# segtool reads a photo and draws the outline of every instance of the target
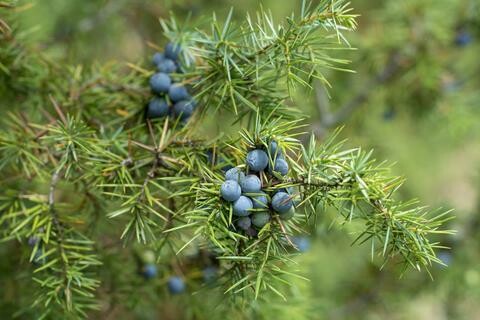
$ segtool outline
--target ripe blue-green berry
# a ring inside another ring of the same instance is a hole
[[[450,252],[443,250],[438,253],[438,257],[441,261],[441,262],[447,266],[449,266],[451,263],[453,259],[451,258],[453,258]]]
[[[151,119],[156,118],[163,117],[167,115],[169,111],[169,106],[166,100],[162,98],[157,97],[153,97],[150,101],[147,108],[147,115],[146,113],[147,118]]]
[[[178,84],[174,84],[168,89],[168,94],[170,98],[173,102],[177,102],[183,100],[188,100],[190,97],[186,87],[182,85]]]
[[[467,45],[472,41],[472,37],[470,33],[467,31],[463,30],[458,32],[455,38],[455,42],[457,46],[462,47],[466,46]]]
[[[158,63],[157,66],[158,71],[169,74],[169,73],[173,73],[176,72],[177,68],[177,66],[173,60],[169,59],[164,59]]]
[[[256,149],[251,151],[247,154],[246,161],[247,164],[249,169],[253,171],[258,172],[262,171],[267,167],[268,163],[268,156],[266,152],[262,150],[258,149]]]
[[[275,211],[279,213],[284,213],[288,212],[293,205],[293,203],[291,197],[288,193],[282,192],[277,192],[272,198],[272,206]]]
[[[173,276],[169,278],[167,284],[169,291],[172,294],[178,294],[182,293],[185,289],[185,284],[182,278],[181,278],[177,276]]]
[[[266,212],[259,212],[253,214],[251,219],[254,226],[258,228],[261,228],[267,224],[270,220],[270,214]]]
[[[142,275],[143,275],[145,279],[150,279],[154,278],[157,274],[157,268],[155,264],[153,264],[149,263],[144,266],[142,270]]]
[[[277,157],[282,156],[282,152],[280,148],[279,149],[278,144],[275,140],[271,140],[269,144],[269,152],[272,159],[274,159]]]
[[[261,189],[261,182],[259,178],[255,175],[251,174],[253,175],[247,175],[244,179],[240,181],[241,188],[243,193],[255,193],[260,191]]]
[[[153,92],[157,94],[163,94],[168,92],[171,85],[171,79],[168,74],[164,73],[155,73],[150,79],[150,86]]]
[[[152,59],[152,63],[156,66],[161,62],[164,60],[164,54],[159,52],[157,52],[153,55]]]
[[[191,101],[183,100],[185,101],[180,101],[174,104],[173,108],[173,112],[175,117],[180,117],[181,120],[185,120],[189,118],[193,113],[193,105]]]
[[[245,177],[245,175],[243,171],[238,168],[235,167],[230,169],[225,173],[225,179],[228,180],[233,180],[239,182],[241,182]]]
[[[240,186],[236,181],[232,180],[226,180],[222,185],[220,189],[221,197],[227,201],[232,202],[236,201],[240,198],[241,194],[242,191]]]
[[[274,162],[274,170],[272,171],[280,173],[280,175],[285,176],[288,172],[289,168],[288,164],[285,159],[281,158],[277,158]]]
[[[233,214],[237,216],[247,216],[250,214],[250,210],[253,208],[253,204],[251,199],[245,196],[241,196],[234,202],[233,207]],[[228,180],[231,181],[233,180]]]
[[[305,252],[309,250],[310,246],[310,240],[308,237],[304,236],[296,236],[292,238],[292,241],[297,248],[299,252]]]
[[[210,283],[214,281],[217,277],[217,275],[218,269],[214,266],[207,266],[202,270],[202,274],[204,282],[206,283]]]
[[[179,55],[181,51],[181,47],[179,44],[175,44],[170,42],[165,46],[165,57],[166,57],[173,60],[177,60]]]
[[[252,194],[251,197],[253,204],[253,208],[256,209],[263,209],[268,207],[268,199],[265,193],[261,191],[254,194]]]
[[[292,206],[289,210],[283,213],[279,213],[279,216],[281,220],[290,220],[295,214],[295,208]]]
[[[250,218],[248,216],[246,217],[241,217],[241,218],[237,220],[237,226],[242,229],[244,230],[248,230],[251,226],[252,222]]]

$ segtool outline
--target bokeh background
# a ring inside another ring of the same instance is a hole
[[[440,257],[449,267],[433,266],[431,270],[433,281],[428,274],[411,271],[400,278],[399,266],[389,265],[380,270],[380,262],[370,259],[370,246],[352,246],[354,226],[342,226],[334,212],[323,212],[318,227],[306,241],[305,253],[296,260],[309,282],[300,281],[296,285],[297,291],[285,303],[272,298],[271,303],[255,305],[259,318],[296,319],[480,319],[480,186],[480,1],[474,0],[352,0],[353,11],[359,15],[357,32],[345,32],[352,49],[332,51],[331,55],[352,61],[347,67],[355,72],[324,70],[332,87],[326,90],[316,84],[312,90],[298,90],[294,103],[310,116],[311,129],[321,141],[338,126],[345,126],[340,137],[349,139],[347,144],[375,150],[376,157],[394,163],[393,172],[408,179],[400,193],[404,198],[418,197],[422,203],[434,207],[454,208],[455,218],[448,227],[457,230],[456,235],[440,240],[452,249],[439,252]],[[255,0],[97,0],[51,0],[37,2],[34,7],[19,14],[23,27],[46,54],[74,64],[90,64],[110,61],[143,63],[155,52],[146,43],[165,44],[158,18],[168,18],[172,13],[181,20],[189,16],[193,24],[200,24],[215,11],[220,20],[233,6],[235,19],[243,19],[247,12],[254,14],[260,5],[270,10],[278,22],[299,8],[301,1]],[[135,319],[181,319],[184,315],[185,301],[177,300],[157,302],[155,314],[133,306],[123,317]]]

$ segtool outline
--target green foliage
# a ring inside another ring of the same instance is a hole
[[[339,49],[339,40],[346,41],[341,32],[345,30],[354,30],[356,26],[355,18],[347,4],[342,1],[329,2],[322,2],[318,7],[312,7],[304,2],[298,17],[291,15],[284,24],[276,26],[271,15],[263,10],[258,13],[256,19],[247,16],[246,22],[238,26],[232,19],[232,9],[223,25],[213,16],[209,33],[200,31],[185,33],[173,19],[162,23],[166,35],[173,40],[181,39],[181,44],[191,50],[185,54],[186,60],[193,56],[199,63],[191,74],[198,99],[204,100],[206,106],[201,114],[211,113],[211,109],[217,110],[220,108],[233,111],[241,118],[261,109],[260,115],[269,115],[274,109],[279,117],[291,118],[292,111],[288,109],[278,108],[289,96],[290,90],[297,85],[308,86],[314,78],[328,83],[321,71],[327,69],[340,69],[339,65],[348,61],[328,56],[329,51]]]
[[[5,192],[0,198],[2,240],[23,242],[31,236],[39,239],[29,252],[29,260],[35,267],[31,276],[36,286],[34,299],[30,303],[39,318],[85,318],[100,307],[97,291],[104,279],[111,280],[115,275],[100,278],[102,260],[109,252],[103,237],[122,239],[125,247],[137,249],[147,245],[156,250],[158,262],[180,274],[188,275],[187,251],[198,247],[213,254],[220,269],[219,290],[241,303],[259,298],[267,290],[287,300],[284,288],[290,285],[289,277],[304,278],[291,268],[296,249],[290,237],[317,223],[326,208],[334,208],[344,224],[359,219],[365,226],[355,242],[371,242],[372,257],[377,254],[385,260],[394,258],[404,264],[404,268],[427,269],[435,262],[441,263],[433,251],[441,245],[429,236],[451,233],[441,227],[448,218],[447,212],[426,210],[414,201],[401,202],[394,196],[403,179],[388,176],[388,167],[372,159],[372,152],[345,148],[342,143],[335,143],[336,134],[319,146],[312,135],[307,146],[303,145],[305,120],[290,101],[296,86],[310,87],[315,79],[329,86],[324,70],[342,70],[347,61],[332,55],[349,44],[342,32],[356,29],[355,16],[345,1],[322,1],[316,8],[304,2],[298,15],[292,15],[282,24],[276,26],[271,15],[261,10],[254,19],[248,16],[245,23],[236,24],[231,11],[223,25],[213,15],[209,33],[193,27],[183,28],[173,19],[161,22],[167,37],[185,48],[182,59],[187,72],[175,75],[176,80],[192,85],[200,109],[185,125],[174,119],[144,120],[143,107],[150,96],[147,85],[151,67],[139,63],[71,66],[42,55],[21,31],[11,26],[16,18],[8,12],[6,21],[0,19],[2,45],[0,49],[0,97],[2,106],[12,106],[8,116],[1,119],[0,144],[0,166]],[[232,226],[232,209],[219,198],[224,165],[243,166],[246,153],[254,147],[267,146],[272,139],[278,142],[291,169],[287,177],[262,174],[264,188],[270,192],[293,187],[298,210],[293,219],[283,222],[277,214],[261,229],[257,237],[247,237]],[[240,124],[243,128],[239,134],[226,138],[221,131],[213,138],[206,138],[198,133],[204,119],[221,113],[230,119],[225,125]],[[1,2],[0,10],[21,10]],[[131,288],[135,284],[119,281],[119,285]]]

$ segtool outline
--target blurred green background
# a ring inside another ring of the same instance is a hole
[[[371,262],[369,246],[352,246],[354,226],[340,226],[333,212],[325,212],[317,229],[312,231],[310,250],[298,258],[299,266],[311,282],[298,282],[298,293],[285,304],[272,300],[272,304],[253,306],[259,311],[258,318],[305,319],[480,319],[480,237],[478,233],[480,200],[480,61],[480,2],[475,0],[354,0],[351,5],[359,16],[358,31],[344,33],[353,50],[330,51],[330,55],[351,60],[349,67],[354,73],[324,70],[332,86],[328,91],[317,89],[298,91],[295,103],[310,116],[311,129],[321,140],[337,126],[346,126],[340,135],[348,139],[349,145],[375,149],[377,158],[395,162],[394,173],[408,178],[401,192],[405,198],[418,197],[422,203],[434,207],[454,208],[455,218],[449,227],[458,231],[455,236],[441,241],[453,250],[438,253],[448,267],[432,266],[433,281],[424,273],[409,272],[401,279],[398,267],[391,263],[380,270],[380,263]],[[163,45],[165,41],[157,18],[168,18],[171,12],[181,20],[190,14],[192,22],[200,22],[215,11],[218,17],[224,17],[231,7],[235,7],[235,18],[241,20],[248,11],[253,15],[260,5],[271,10],[278,22],[300,7],[300,1],[256,0],[162,0],[110,1],[50,0],[40,1],[20,15],[21,23],[46,54],[76,64],[89,64],[114,60],[119,63],[147,61],[153,53],[147,42]],[[170,301],[165,310],[165,318],[181,318],[180,301]],[[347,110],[339,120],[330,124],[329,117],[335,117],[337,110]],[[150,318],[138,312],[137,318]]]

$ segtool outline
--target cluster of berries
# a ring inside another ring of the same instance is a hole
[[[182,122],[186,122],[193,113],[196,106],[196,102],[191,97],[186,86],[180,83],[174,83],[171,77],[172,73],[182,73],[179,58],[181,51],[181,47],[172,43],[168,43],[165,48],[164,54],[159,52],[155,53],[152,60],[158,71],[150,79],[150,86],[152,91],[155,95],[149,102],[147,108],[146,117],[150,119],[158,118],[170,115],[176,119],[179,118]]]
[[[272,140],[269,144],[268,149],[260,148],[249,151],[246,157],[247,171],[247,175],[240,169],[236,167],[229,169],[225,174],[225,181],[220,188],[220,193],[223,199],[233,204],[233,214],[236,218],[235,222],[237,226],[245,231],[248,235],[253,236],[257,235],[257,230],[262,228],[270,221],[272,214],[276,213],[283,220],[287,220],[293,217],[295,212],[292,189],[279,189],[272,192],[268,192],[264,191],[260,177],[263,171],[274,177],[279,177],[287,175],[289,167],[276,141]]]
[[[145,250],[142,254],[140,258],[141,262],[141,274],[145,279],[149,280],[155,278],[157,275],[157,267],[155,263],[155,253],[149,250]],[[167,281],[167,285],[168,289],[171,294],[177,294],[182,293],[185,289],[185,284],[182,278],[177,276],[170,276]]]

